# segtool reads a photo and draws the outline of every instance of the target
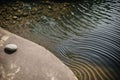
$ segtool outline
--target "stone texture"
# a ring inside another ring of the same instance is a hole
[[[32,42],[15,35],[1,29],[0,30],[0,34],[4,34],[10,37],[5,41],[3,46],[1,47],[0,48],[0,80],[77,80],[77,79],[70,69],[66,66],[57,58],[50,52],[46,49],[43,47],[36,44]],[[4,49],[5,45],[10,43],[14,43],[20,48],[15,52],[16,53],[11,55],[5,54]]]

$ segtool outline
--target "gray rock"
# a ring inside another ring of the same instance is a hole
[[[17,49],[18,48],[16,44],[7,44],[5,47],[5,52],[9,54],[10,54],[14,53]]]

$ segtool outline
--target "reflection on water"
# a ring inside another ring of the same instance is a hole
[[[66,3],[69,5],[60,5],[64,3],[55,3],[58,6],[65,6],[56,10],[58,11],[52,12],[45,12],[43,11],[47,11],[42,9],[42,11],[38,10],[36,11],[40,11],[40,13],[33,15],[29,15],[33,17],[22,19],[22,20],[19,25],[15,25],[14,27],[5,28],[21,36],[31,40],[46,47],[47,48],[51,51],[58,57],[67,65],[69,66],[79,79],[80,80],[119,80],[120,70],[120,42],[120,1],[118,0],[91,0],[93,1],[87,0],[85,0],[81,2],[74,2]],[[33,5],[27,3],[26,7],[29,8],[33,8]],[[36,8],[42,4],[33,3],[36,5],[37,4]],[[50,8],[56,7],[56,5],[54,5],[53,6],[54,2]],[[50,4],[44,4],[47,5],[51,6]],[[63,8],[65,8],[65,12],[64,10],[62,11]],[[57,16],[55,14],[56,12]]]

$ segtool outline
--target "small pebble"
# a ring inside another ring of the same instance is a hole
[[[34,15],[37,13],[33,11],[32,10],[31,14]]]
[[[17,11],[20,13],[23,11],[19,10]]]
[[[11,22],[14,24],[17,22],[15,21]]]
[[[23,13],[23,15],[24,17],[28,16],[28,13]]]
[[[17,16],[13,16],[13,19],[17,19],[18,17]]]
[[[4,47],[6,48],[4,49],[6,53],[11,54],[15,52],[16,50],[17,52],[17,45],[15,44],[8,44]]]
[[[13,10],[16,11],[17,9],[17,7],[13,7]]]
[[[50,9],[53,7],[49,6],[47,7]]]

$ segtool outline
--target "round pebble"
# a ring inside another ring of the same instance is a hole
[[[18,17],[17,16],[13,16],[13,19],[17,19]]]
[[[17,49],[17,45],[15,44],[7,44],[5,47],[5,52],[9,54],[10,54],[14,53]]]

